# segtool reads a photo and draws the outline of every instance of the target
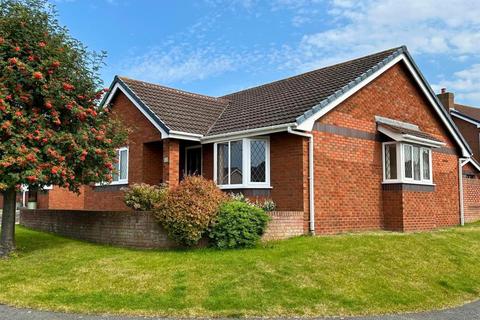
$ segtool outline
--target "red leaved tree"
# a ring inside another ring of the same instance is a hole
[[[1,0],[0,6],[0,186],[4,199],[0,245],[0,257],[14,250],[15,210],[16,192],[22,184],[33,188],[40,188],[47,185],[57,185],[78,193],[80,185],[110,180],[116,155],[115,148],[124,143],[125,133],[110,115],[107,108],[98,108],[98,102],[105,90],[98,90],[101,83],[97,73],[105,55],[87,51],[84,45],[70,36],[67,30],[57,23],[55,9],[44,0]]]

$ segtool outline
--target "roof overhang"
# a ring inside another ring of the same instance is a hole
[[[394,53],[360,76],[352,82],[325,99],[301,116],[297,118],[297,124],[296,129],[306,131],[311,131],[316,121],[323,116],[388,70],[393,66],[401,61],[405,64],[418,85],[435,111],[450,133],[461,150],[462,156],[466,157],[470,157],[472,153],[471,149],[433,91],[415,63],[405,47],[402,47]]]
[[[452,116],[465,121],[474,125],[478,128],[480,128],[480,121],[473,118],[463,113],[462,113],[455,109],[450,109],[450,112],[451,116]]]
[[[225,141],[225,140],[238,139],[255,136],[265,135],[268,134],[288,131],[289,127],[295,126],[295,123],[289,123],[287,124],[275,125],[273,126],[258,128],[244,130],[207,136],[201,139],[201,143],[204,144]]]
[[[396,132],[388,127],[381,124],[379,124],[377,130],[390,138],[395,141],[416,144],[426,146],[434,148],[439,148],[445,145],[445,143],[436,140],[420,137],[413,134],[403,133]]]

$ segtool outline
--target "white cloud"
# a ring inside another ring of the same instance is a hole
[[[474,103],[480,101],[480,64],[474,64],[469,67],[460,71],[454,73],[452,77],[448,79],[444,79],[438,83],[432,86],[437,92],[442,88],[446,88],[450,91],[456,93],[457,100],[465,101],[467,103]]]
[[[167,84],[175,82],[188,82],[198,80],[202,80],[234,69],[235,65],[236,57],[214,52],[212,48],[199,49],[191,51],[191,49],[177,46],[169,48],[153,48],[146,53],[137,57],[131,57],[126,59],[120,68],[121,72],[128,76],[148,81],[164,83]]]
[[[329,3],[328,13],[331,20],[336,22],[334,27],[321,32],[304,35],[295,51],[296,56],[300,55],[298,70],[302,70],[321,65],[405,44],[414,54],[430,54],[434,55],[445,54],[462,57],[476,55],[480,52],[480,6],[475,1],[461,0],[440,1],[432,0],[402,0],[372,0],[358,1],[336,0]]]

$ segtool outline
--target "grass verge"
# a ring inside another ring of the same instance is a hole
[[[18,253],[12,258],[0,261],[0,303],[24,307],[71,312],[177,316],[269,316],[292,315],[301,316],[377,314],[436,309],[460,304],[478,297],[480,290],[480,223],[467,226],[426,233],[402,234],[384,232],[314,237],[301,237],[289,240],[269,243],[257,248],[248,250],[218,251],[207,249],[187,251],[141,251],[90,244],[17,227]]]

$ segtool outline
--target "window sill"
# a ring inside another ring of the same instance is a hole
[[[217,185],[220,189],[224,189],[228,190],[235,189],[271,189],[273,188],[269,185]]]
[[[436,184],[432,182],[411,181],[405,180],[395,180],[393,181],[383,181],[382,184],[405,184],[418,185],[431,186],[435,186]]]
[[[128,181],[123,181],[119,182],[105,183],[95,183],[95,185],[96,187],[111,186],[128,185]]]

